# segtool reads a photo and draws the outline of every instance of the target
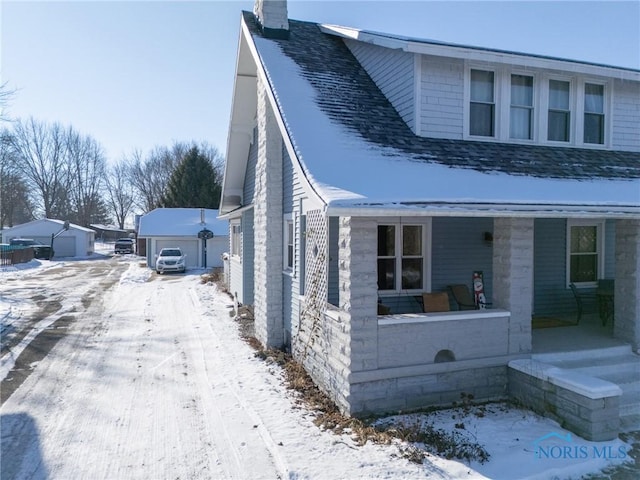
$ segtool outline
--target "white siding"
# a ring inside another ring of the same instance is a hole
[[[464,64],[462,60],[428,56],[423,56],[421,63],[421,83],[420,87],[421,97],[420,113],[421,117],[421,136],[452,139],[463,139]]]
[[[627,81],[616,80],[614,83],[613,100],[613,119],[612,148],[623,150],[640,151],[640,83]]]
[[[222,254],[228,250],[228,237],[224,236],[215,236],[207,241],[206,267],[222,267],[223,265]]]
[[[414,55],[409,53],[376,46],[352,40],[346,40],[345,43],[378,87],[391,103],[411,129],[415,130],[414,105]]]

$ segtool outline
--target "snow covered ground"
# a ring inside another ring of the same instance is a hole
[[[314,426],[313,414],[295,402],[294,393],[285,387],[280,367],[258,359],[253,351],[238,335],[237,323],[230,317],[230,299],[212,284],[201,284],[199,270],[185,275],[157,275],[141,265],[135,256],[75,261],[33,262],[25,268],[0,270],[0,319],[5,330],[24,333],[2,352],[0,377],[4,389],[20,364],[20,355],[32,340],[24,329],[46,331],[63,316],[74,320],[63,325],[64,334],[44,357],[28,366],[29,374],[0,408],[2,440],[2,478],[21,479],[276,479],[491,478],[496,479],[577,478],[629,460],[627,445],[621,441],[591,443],[569,433],[554,422],[500,403],[479,409],[452,409],[426,415],[407,415],[380,420],[409,423],[425,422],[450,432],[454,431],[485,447],[491,457],[485,464],[450,460],[431,455],[421,464],[412,463],[399,455],[399,445],[358,445],[350,435],[336,435]],[[35,322],[26,321],[37,311],[28,288],[54,278],[51,289],[74,285],[69,294],[59,300],[60,310]],[[99,275],[98,262],[105,265],[104,276]]]

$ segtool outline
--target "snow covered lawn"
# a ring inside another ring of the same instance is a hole
[[[26,379],[1,406],[2,479],[260,479],[503,478],[574,478],[629,459],[626,445],[622,441],[591,443],[569,434],[553,422],[521,410],[497,404],[478,409],[465,407],[424,415],[409,415],[383,419],[379,422],[430,423],[437,429],[458,432],[485,447],[491,458],[484,464],[455,461],[430,454],[422,464],[411,463],[400,455],[399,444],[358,446],[349,434],[337,435],[315,427],[313,414],[295,402],[295,394],[284,385],[281,367],[258,359],[252,349],[238,336],[238,325],[229,315],[231,301],[212,284],[201,284],[200,270],[183,275],[158,276],[132,258],[77,262],[90,270],[97,261],[112,262],[112,272],[121,272],[120,279],[101,294],[97,287],[105,278],[86,276],[83,295],[80,287],[64,301],[66,315],[76,315],[63,336],[44,358],[35,363]],[[40,265],[32,269],[0,272],[0,319],[7,323],[18,310],[26,317],[32,310],[27,296],[21,301],[15,289],[33,282]],[[70,270],[70,262],[56,266],[63,272]],[[9,354],[3,350],[2,365],[7,365]],[[71,277],[60,276],[58,282],[71,281]],[[92,292],[91,301],[80,304]],[[71,299],[79,303],[74,310]]]

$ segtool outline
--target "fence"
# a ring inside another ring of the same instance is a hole
[[[0,266],[5,266],[29,262],[34,258],[34,251],[33,247],[25,246],[0,245]]]

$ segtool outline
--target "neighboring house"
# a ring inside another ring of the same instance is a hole
[[[91,224],[89,227],[96,232],[96,239],[103,242],[115,242],[118,238],[129,237],[129,231],[112,226],[99,224]]]
[[[448,44],[287,19],[286,2],[257,2],[254,13],[243,12],[220,214],[230,222],[229,289],[241,303],[254,305],[256,336],[267,347],[288,348],[344,413],[356,415],[452,403],[465,391],[480,399],[504,398],[511,391],[509,363],[532,358],[532,315],[570,315],[577,307],[568,284],[593,291],[599,278],[615,278],[615,338],[640,348],[640,71],[512,52]],[[423,292],[446,292],[448,284],[471,284],[472,272],[482,270],[489,309],[425,314],[418,300]],[[613,421],[586,435],[594,439],[614,435]],[[377,315],[379,302],[390,308],[391,315]]]
[[[228,232],[228,222],[217,219],[219,210],[194,208],[158,208],[140,217],[138,232],[139,245],[142,241],[146,248],[147,263],[150,268],[154,268],[156,255],[165,247],[180,247],[186,255],[187,267],[193,268],[216,267],[223,267],[222,254],[228,250],[229,241]]]
[[[13,238],[29,238],[45,245],[50,245],[52,240],[52,235],[56,236],[53,242],[54,258],[69,257],[82,257],[90,255],[94,253],[95,245],[95,231],[75,224],[69,224],[68,230],[64,230],[65,221],[53,219],[39,219],[3,230],[3,241],[7,243]]]

